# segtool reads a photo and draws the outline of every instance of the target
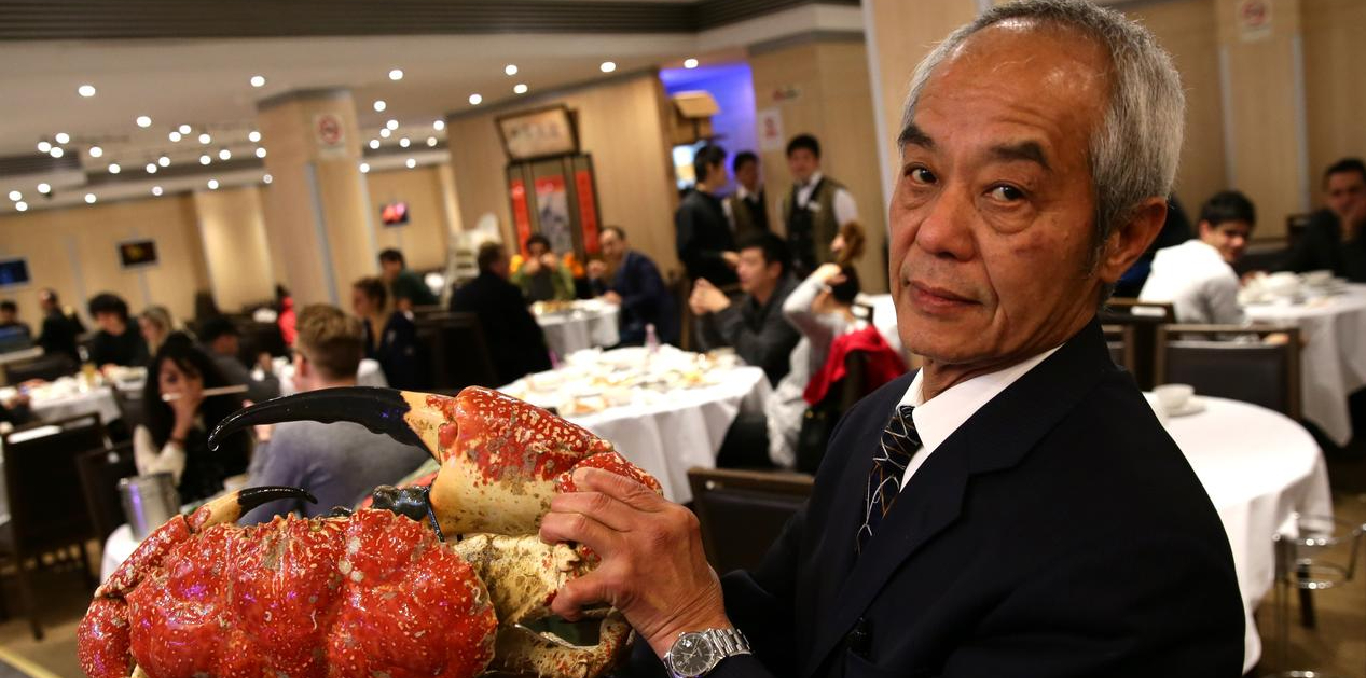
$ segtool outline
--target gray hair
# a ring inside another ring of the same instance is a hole
[[[1145,28],[1111,9],[1101,8],[1085,0],[1024,0],[990,8],[972,22],[957,29],[919,64],[912,78],[900,128],[909,129],[918,101],[931,74],[975,33],[1005,20],[1027,20],[1074,29],[1095,40],[1109,54],[1111,78],[1109,99],[1100,127],[1091,134],[1088,157],[1094,192],[1095,248],[1088,268],[1095,267],[1105,242],[1117,226],[1129,219],[1142,201],[1154,197],[1168,197],[1173,185],[1184,135],[1185,99],[1179,76],[1169,57]]]

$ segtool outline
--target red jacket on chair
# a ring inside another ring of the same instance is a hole
[[[804,400],[813,407],[824,398],[831,384],[837,382],[845,376],[845,357],[849,352],[860,351],[868,354],[867,392],[871,392],[886,383],[906,373],[908,369],[902,357],[893,350],[877,328],[871,325],[836,338],[833,342],[827,359],[821,370],[812,376],[803,394]]]

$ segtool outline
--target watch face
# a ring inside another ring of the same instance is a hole
[[[716,659],[716,651],[712,643],[706,640],[700,633],[684,633],[670,651],[670,660],[676,672],[681,675],[690,676],[698,676],[708,671],[713,666]]]

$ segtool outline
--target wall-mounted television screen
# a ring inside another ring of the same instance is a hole
[[[386,226],[396,226],[406,224],[409,222],[408,204],[404,202],[386,203],[381,208],[381,213],[382,223]]]
[[[155,242],[151,239],[146,240],[137,240],[125,241],[118,243],[118,249],[122,268],[137,268],[154,266],[158,263],[158,259]]]
[[[0,288],[7,288],[23,286],[29,283],[29,272],[26,258],[20,257],[13,258],[0,258]]]

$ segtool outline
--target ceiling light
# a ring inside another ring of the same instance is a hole
[[[232,155],[231,151],[226,148],[222,148],[218,153],[219,159],[225,161],[231,159]]]
[[[154,186],[151,191],[153,196],[158,197],[162,196],[163,190],[161,186]]]
[[[388,76],[390,80],[397,81],[402,79],[404,75],[403,71],[399,69],[394,69],[388,72]]]
[[[400,147],[407,148],[411,145],[411,140],[407,137],[402,137],[399,142]]]
[[[263,159],[266,157],[267,153],[266,149],[263,147],[257,147],[256,152],[255,150],[256,157]]]
[[[369,147],[372,149],[378,149],[380,145],[380,141],[376,139],[372,139],[369,143]]]
[[[95,96],[96,92],[96,88],[91,85],[88,84],[78,87],[78,94],[83,97],[89,98]]]
[[[210,144],[212,140],[211,135],[206,132],[198,135],[198,140],[202,145],[206,145]]]
[[[12,190],[9,194],[9,199],[12,201],[20,201],[23,197],[21,192],[17,190]]]
[[[427,146],[434,147],[438,145],[438,140],[434,137],[428,137],[427,142]]]
[[[399,125],[398,121],[395,119],[389,119],[386,123],[385,127],[389,130],[394,130],[398,129]]]
[[[39,151],[45,153],[49,152],[53,147],[51,143],[46,141],[40,141],[37,146]]]
[[[382,137],[387,138],[391,135],[391,131],[387,128],[382,128],[379,132]]]
[[[153,122],[149,116],[142,115],[144,116],[138,116],[135,121],[138,127],[143,128],[149,128]]]
[[[52,158],[60,158],[64,156],[64,151],[61,147],[53,146],[49,152]]]
[[[70,135],[64,132],[60,132],[56,134],[55,133],[54,138],[57,144],[62,144],[64,145],[70,142]]]
[[[261,135],[259,131],[254,130],[249,132],[248,137],[249,142],[254,143],[259,143],[261,139]]]
[[[482,101],[482,97],[479,93],[470,94],[468,100],[471,105],[479,105]]]
[[[146,166],[146,172],[149,174],[156,174],[158,167],[155,163],[148,163]]]
[[[51,192],[51,186],[46,183],[41,183],[37,185],[37,190],[42,194],[46,194]]]
[[[513,90],[515,94],[522,94],[527,93],[528,89],[527,85],[523,84],[518,84],[514,86]]]
[[[699,64],[698,60],[694,58],[688,58],[683,62],[684,68],[691,69],[696,68]]]
[[[381,113],[385,111],[387,107],[387,103],[383,100],[376,100],[373,104],[373,110],[377,113]]]
[[[264,76],[258,75],[252,75],[249,81],[250,85],[254,88],[260,88],[264,86],[266,82]]]
[[[369,173],[370,169],[370,164],[367,162],[361,162],[359,165],[359,170],[362,174]]]
[[[92,193],[87,193],[84,197],[84,201],[88,204],[94,204],[97,200],[96,196]]]
[[[617,67],[616,63],[611,61],[605,61],[600,66],[600,70],[604,73],[611,73],[615,71]]]
[[[23,212],[27,211],[28,207],[27,202],[19,201],[15,203],[14,207],[17,212]]]
[[[168,138],[171,142],[176,143],[180,142],[182,138],[182,134],[178,131],[174,130],[168,133]]]
[[[209,155],[205,154],[200,157],[200,164],[207,165],[211,163],[211,159]]]
[[[169,166],[170,160],[168,156],[162,155],[158,160],[159,165],[164,168]]]
[[[518,74],[518,67],[514,64],[507,64],[504,70],[506,75],[511,76]]]
[[[271,184],[273,181],[273,176],[267,173],[262,176],[262,182],[267,185]]]
[[[416,162],[414,158],[410,158],[405,161],[405,166],[409,169],[414,169],[416,166]]]
[[[215,190],[219,188],[219,182],[215,179],[210,179],[207,183],[207,187],[211,190]]]
[[[88,150],[88,154],[93,158],[100,158],[103,154],[103,149],[99,146],[93,146]]]
[[[117,163],[112,163],[108,166],[108,170],[110,174],[119,174],[121,171],[121,166]]]
[[[433,129],[437,131],[441,131],[445,129],[446,125],[444,119],[439,119],[434,121],[432,125]]]
[[[183,124],[179,126],[178,131],[183,135],[189,135],[192,131],[191,125]]]

